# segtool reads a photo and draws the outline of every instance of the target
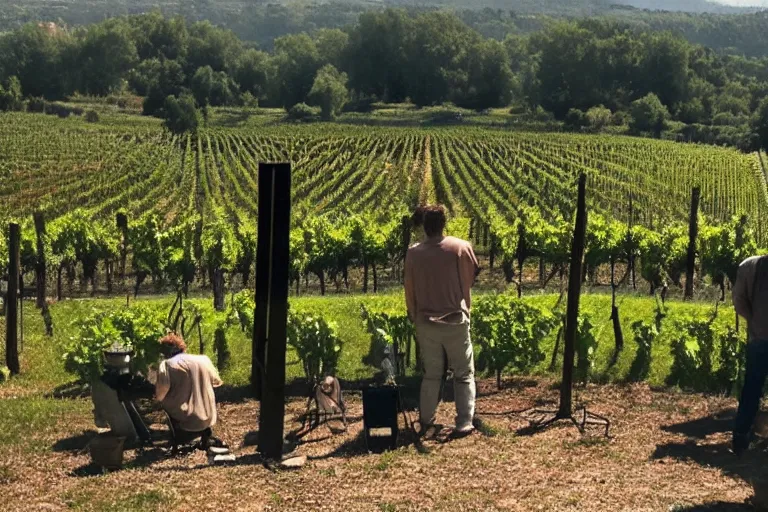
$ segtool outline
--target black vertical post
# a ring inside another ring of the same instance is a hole
[[[116,213],[116,225],[121,234],[120,251],[120,279],[122,284],[124,284],[126,271],[128,235],[128,219],[126,214],[122,212]]]
[[[581,275],[582,264],[584,256],[587,221],[586,202],[586,174],[581,174],[578,187],[578,199],[573,241],[571,251],[565,334],[565,340],[563,374],[560,397],[560,406],[557,418],[570,418],[572,414],[572,398],[573,376],[575,357],[575,343],[577,332],[577,327],[582,280]]]
[[[11,373],[15,375],[20,373],[20,368],[18,352],[18,311],[19,301],[18,293],[19,287],[20,265],[19,257],[20,247],[20,226],[17,224],[10,224],[9,229],[9,248],[8,285],[6,317],[6,364]]]
[[[636,259],[635,254],[634,247],[630,246],[631,251],[628,257],[631,274],[632,287],[635,291],[637,289],[636,280]],[[631,237],[633,238],[632,231],[633,226],[634,228],[634,220],[633,197],[630,192],[629,199],[629,206],[628,229],[628,238]]]
[[[280,459],[283,451],[285,392],[286,337],[288,307],[291,168],[289,164],[259,164],[259,191],[258,232],[256,272],[256,306],[254,324],[252,383],[261,402],[260,410],[258,452],[270,459]]]
[[[33,217],[36,233],[36,240],[37,258],[35,270],[36,276],[36,307],[42,309],[45,305],[46,298],[47,268],[45,254],[45,246],[44,241],[46,232],[45,219],[42,212],[34,212]]]
[[[692,192],[691,206],[689,224],[689,242],[687,256],[686,281],[684,298],[687,300],[693,300],[694,284],[694,278],[696,255],[696,243],[698,235],[698,215],[700,199],[700,187],[695,187]]]

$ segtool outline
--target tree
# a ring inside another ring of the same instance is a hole
[[[63,32],[51,33],[35,24],[28,24],[18,30],[0,36],[0,77],[17,76],[26,94],[32,97],[44,97],[50,99],[58,99],[72,92],[70,84],[70,75],[76,73],[77,49],[71,36]],[[65,59],[72,65],[70,69],[65,64]]]
[[[209,66],[215,71],[227,71],[233,68],[235,62],[243,50],[241,42],[233,32],[213,26],[209,21],[194,23],[189,29],[189,43],[186,68],[187,74],[191,74],[200,67]]]
[[[132,69],[138,60],[137,50],[131,38],[127,27],[121,22],[115,21],[89,27],[80,46],[78,58],[79,68],[78,90],[92,95],[105,95],[118,88],[127,72]]]
[[[598,105],[589,109],[586,113],[586,120],[590,129],[594,131],[599,131],[609,125],[612,119],[612,114],[610,110],[602,105]]]
[[[164,126],[171,132],[175,134],[192,133],[196,133],[201,123],[201,115],[199,110],[196,105],[194,97],[188,94],[183,94],[178,98],[171,96],[167,96],[164,107]]]
[[[631,105],[631,113],[630,130],[636,133],[645,132],[650,132],[659,137],[664,128],[669,117],[669,112],[657,95],[650,93],[644,97],[635,101]]]
[[[259,50],[250,49],[241,54],[235,63],[233,74],[234,79],[239,85],[241,92],[249,92],[257,99],[261,99],[267,94],[268,78],[270,74],[270,59],[268,54]]]
[[[351,88],[364,95],[374,96],[386,102],[399,102],[405,100],[408,95],[407,62],[407,53],[404,43],[412,31],[413,22],[404,9],[387,9],[381,12],[366,12],[361,15],[357,24],[350,34],[350,38],[346,53],[347,69],[349,74]]]
[[[205,67],[198,68],[191,80],[190,87],[191,87],[191,91],[198,105],[204,106],[208,105],[214,81],[214,70],[209,66],[203,66]]]
[[[545,32],[533,36],[532,44],[540,56],[537,77],[539,83],[538,100],[545,109],[551,112],[559,119],[564,119],[571,108],[583,110],[601,102],[599,78],[599,74],[595,68],[600,61],[594,33],[573,23],[562,23]]]
[[[489,40],[483,40],[478,42],[471,47],[467,57],[468,75],[467,86],[465,90],[459,90],[453,99],[457,105],[480,110],[487,108],[507,106],[511,100],[514,83],[514,76],[510,67],[507,53],[503,44],[497,41]]]
[[[180,95],[186,78],[180,63],[173,60],[165,60],[160,62],[157,68],[152,70],[153,75],[146,77],[149,83],[149,87],[143,105],[143,115],[154,115],[162,110],[165,103],[165,99],[169,96],[176,96]]]
[[[449,100],[453,91],[467,88],[469,80],[468,63],[471,48],[481,40],[480,35],[468,28],[455,14],[440,11],[421,14],[414,22],[413,29],[406,43],[408,62],[407,67],[408,89],[409,96],[416,105],[423,106],[438,104]]]
[[[752,130],[759,140],[760,145],[763,149],[768,150],[768,98],[764,98],[760,103],[757,110],[754,115],[752,123]]]
[[[282,106],[287,109],[305,100],[312,88],[315,77],[320,66],[319,52],[313,40],[306,33],[281,37],[275,41],[275,53],[273,59],[274,76],[272,82],[273,95],[272,99]]]
[[[338,69],[344,68],[345,53],[349,44],[349,34],[339,29],[321,29],[315,35],[315,42],[318,50],[320,61],[324,64],[330,64]]]
[[[341,73],[333,66],[329,64],[319,70],[316,77],[312,88],[308,96],[311,102],[321,108],[321,115],[324,120],[332,120],[340,113],[348,99],[347,83],[348,79],[346,73]]]
[[[186,59],[189,43],[189,35],[185,19],[181,17],[165,18],[158,10],[153,12],[140,15],[131,18],[132,39],[134,40],[139,58],[143,61],[150,59]]]
[[[9,78],[5,88],[0,84],[0,111],[18,111],[23,110],[24,106],[21,84],[18,78],[14,76]]]

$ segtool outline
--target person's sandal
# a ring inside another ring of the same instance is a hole
[[[428,425],[422,426],[418,432],[418,437],[422,439],[432,439],[436,437],[438,433],[442,430],[442,426],[435,424]]]
[[[473,434],[476,430],[475,426],[471,425],[464,426],[460,428],[455,428],[452,432],[451,437],[454,439],[459,439],[467,437]]]

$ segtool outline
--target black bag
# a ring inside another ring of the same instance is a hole
[[[367,447],[370,452],[379,453],[396,448],[398,435],[398,416],[399,394],[398,389],[392,385],[382,387],[372,387],[363,389],[363,414],[365,439]]]

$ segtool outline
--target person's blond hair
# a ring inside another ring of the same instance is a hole
[[[182,337],[175,333],[169,333],[165,336],[159,339],[159,341],[161,348],[164,353],[172,354],[176,354],[187,351],[187,347]]]

